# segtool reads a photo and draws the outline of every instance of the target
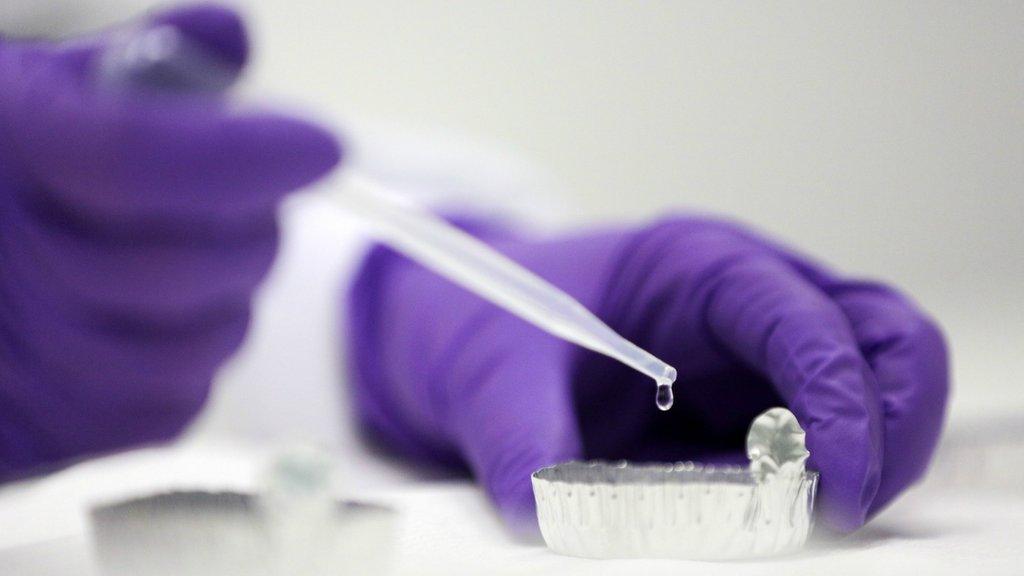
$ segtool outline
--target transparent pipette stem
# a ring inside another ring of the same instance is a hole
[[[619,335],[567,294],[476,239],[426,211],[390,200],[390,191],[367,179],[350,175],[349,186],[329,192],[341,207],[362,217],[379,239],[425,266],[558,337],[620,361],[654,379],[657,384],[657,406],[665,411],[672,406],[671,383],[676,379],[676,370]],[[235,77],[234,70],[169,25],[151,29],[135,30],[124,34],[106,50],[99,62],[98,79],[114,88],[142,84],[150,87],[218,90],[228,86]]]
[[[365,177],[349,175],[345,185],[328,192],[342,208],[366,220],[377,238],[425,266],[551,334],[617,360],[654,379],[659,385],[659,407],[666,409],[671,406],[671,389],[667,387],[676,379],[676,370],[615,332],[572,297],[472,236],[456,228],[424,209],[395,201],[387,188]]]

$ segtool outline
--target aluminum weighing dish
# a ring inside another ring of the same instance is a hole
[[[561,554],[591,558],[669,558],[723,560],[762,557],[791,552],[803,546],[813,526],[813,504],[819,474],[803,469],[808,454],[804,446],[804,436],[791,413],[777,407],[756,418],[747,439],[751,467],[713,467],[695,463],[649,464],[613,463],[604,461],[563,463],[536,471],[532,477],[540,529],[549,548]]]

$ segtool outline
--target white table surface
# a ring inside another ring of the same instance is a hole
[[[914,490],[856,534],[841,541],[814,541],[798,555],[766,561],[711,563],[630,560],[596,561],[557,556],[538,542],[510,538],[478,489],[466,479],[430,478],[380,460],[373,466],[361,465],[358,473],[339,477],[339,493],[349,498],[388,504],[400,512],[393,567],[394,574],[519,574],[542,573],[611,575],[700,573],[705,574],[831,574],[1020,574],[1024,566],[1024,493],[1003,480],[984,481],[985,471],[1003,469],[985,462],[990,457],[1012,466],[1020,454],[1019,443],[978,449],[972,445],[968,456],[955,454],[964,443],[952,439],[936,466],[971,467],[975,475],[934,474],[932,480]],[[250,489],[265,453],[240,447],[188,442],[176,447],[135,452],[87,463],[40,480],[0,489],[0,574],[25,576],[73,574],[79,576],[95,575],[86,512],[91,504],[126,495],[175,488]]]

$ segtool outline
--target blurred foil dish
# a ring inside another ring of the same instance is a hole
[[[386,574],[394,537],[397,514],[391,509],[375,505],[351,503],[333,503],[329,517],[312,519],[302,525],[302,538],[282,537],[282,531],[292,536],[297,535],[294,529],[282,526],[276,513],[268,513],[259,497],[235,492],[180,491],[141,497],[95,508],[91,512],[92,537],[98,562],[104,576],[155,576],[242,575],[253,576],[355,574]]]

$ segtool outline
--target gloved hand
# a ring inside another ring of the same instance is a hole
[[[403,452],[433,461],[467,464],[510,523],[535,522],[530,474],[542,466],[579,458],[651,460],[743,461],[744,436],[754,416],[769,406],[788,405],[806,431],[811,468],[820,471],[819,513],[827,526],[839,531],[853,531],[924,473],[940,434],[948,388],[946,350],[940,330],[911,301],[882,284],[844,279],[797,254],[731,223],[701,218],[674,217],[637,229],[604,230],[535,241],[490,225],[468,224],[469,230],[578,299],[619,333],[679,369],[675,405],[668,413],[656,410],[654,382],[617,362],[564,343],[386,249],[373,249],[349,294],[350,359],[358,414],[376,436]]]
[[[85,456],[145,442],[167,440],[179,432],[203,404],[214,370],[239,346],[247,327],[251,295],[271,264],[277,246],[276,205],[283,195],[320,177],[339,161],[340,149],[333,137],[315,125],[276,113],[231,111],[223,94],[176,85],[174,95],[151,86],[100,88],[95,73],[102,52],[118,34],[109,34],[62,43],[0,41],[0,481],[26,475]],[[237,14],[220,8],[197,6],[158,14],[139,27],[169,26],[219,59],[230,75],[237,76],[247,58],[247,39]]]

